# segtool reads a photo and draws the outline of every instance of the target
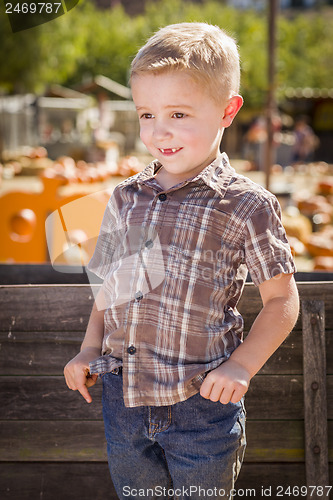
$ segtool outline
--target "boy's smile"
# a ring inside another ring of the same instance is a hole
[[[147,73],[132,78],[132,93],[139,117],[140,123],[140,137],[151,154],[161,162],[163,168],[159,170],[157,177],[160,184],[165,189],[195,176],[215,159],[219,153],[219,148],[224,128],[230,125],[232,119],[226,118],[226,109],[211,98],[206,90],[199,84],[185,71],[170,71],[157,74]]]

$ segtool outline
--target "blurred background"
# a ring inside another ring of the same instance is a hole
[[[244,105],[233,125],[225,133],[223,146],[236,170],[268,188],[278,196],[283,210],[283,219],[299,272],[333,272],[333,135],[333,1],[315,0],[283,0],[279,2],[235,0],[174,0],[162,1],[126,0],[84,0],[65,15],[34,28],[13,33],[2,3],[0,17],[0,267],[10,272],[19,264],[53,264],[63,271],[76,266],[82,270],[91,253],[106,202],[113,189],[121,180],[142,170],[151,159],[140,140],[137,117],[128,86],[129,65],[137,50],[156,29],[167,24],[186,21],[204,21],[218,25],[238,40],[242,64],[242,93]]]

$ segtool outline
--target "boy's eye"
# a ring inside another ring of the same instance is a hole
[[[149,113],[145,113],[141,115],[140,118],[141,119],[149,119],[153,118],[153,115]]]
[[[176,112],[171,116],[177,119],[184,118],[185,116],[185,114],[180,112]]]

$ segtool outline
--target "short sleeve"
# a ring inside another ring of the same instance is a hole
[[[105,279],[110,270],[112,264],[115,251],[119,242],[117,225],[118,227],[118,221],[116,205],[113,197],[111,197],[108,203],[104,213],[100,230],[93,255],[87,266],[88,271],[90,271],[100,278]]]
[[[253,281],[256,286],[269,279],[281,273],[294,273],[296,269],[291,251],[281,219],[281,208],[275,196],[271,195],[268,199],[264,200],[248,219],[245,228],[245,261]]]

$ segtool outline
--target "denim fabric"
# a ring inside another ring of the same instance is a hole
[[[245,411],[243,402],[225,405],[207,400],[197,394],[186,400],[170,406],[155,407],[157,406],[124,407],[121,375],[110,373],[103,375],[103,412],[109,464],[111,476],[119,499],[151,498],[185,499],[220,498],[227,499],[232,497],[232,491],[242,463],[246,443],[245,436]]]

